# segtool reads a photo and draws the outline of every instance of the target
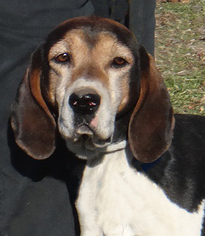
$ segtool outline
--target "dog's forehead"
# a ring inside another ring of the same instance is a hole
[[[67,31],[63,38],[54,44],[50,49],[48,55],[49,61],[57,55],[67,51],[71,54],[74,61],[79,63],[83,61],[83,63],[93,60],[92,62],[100,61],[100,64],[105,64],[113,57],[122,57],[126,60],[131,64],[132,64],[134,60],[132,52],[129,47],[118,40],[118,39],[114,33],[107,31],[94,31],[88,27],[81,27],[83,28],[74,29]]]
[[[89,39],[94,43],[96,39],[99,34],[106,33],[112,35],[116,37],[118,41],[125,45],[130,45],[130,41],[133,41],[134,37],[130,30],[128,29],[124,26],[119,23],[109,19],[94,17],[77,17],[79,18],[74,18],[64,22],[57,27],[57,28],[52,31],[46,40],[47,48],[48,50],[55,44],[62,39],[71,31],[79,29],[85,32],[90,36]]]
[[[120,47],[127,47],[127,45],[122,44],[118,39],[115,34],[111,32],[103,31],[97,31],[97,32],[92,30],[88,27],[84,27],[82,28],[69,30],[62,38],[53,45],[52,46],[50,50],[51,52],[55,47],[62,48],[66,48],[66,44],[68,46],[74,45],[83,47],[83,45],[86,45],[86,47],[92,50],[94,48],[98,46],[102,47],[102,49],[106,47],[109,48],[117,45],[117,44],[122,46]]]
[[[88,48],[92,49],[94,48],[100,43],[108,46],[108,47],[118,42],[117,38],[116,37],[112,32],[100,31],[94,31],[89,27],[81,27],[83,28],[75,29],[71,30],[66,33],[61,41],[59,42],[63,41],[67,42],[69,45],[69,41],[70,42],[74,44],[78,44],[82,45],[84,42]]]

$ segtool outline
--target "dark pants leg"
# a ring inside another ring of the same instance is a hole
[[[130,0],[129,13],[129,27],[130,29],[134,34],[139,43],[141,43],[146,49],[150,54],[154,55],[154,40],[155,20],[155,10],[156,0]]]
[[[156,0],[104,0],[106,1],[98,0],[91,0],[95,8],[95,14],[104,17],[108,17],[121,23],[126,25],[134,34],[139,43],[143,45],[150,54],[154,55],[154,42],[155,20],[155,12]]]

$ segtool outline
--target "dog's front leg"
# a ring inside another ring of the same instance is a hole
[[[86,198],[82,197],[79,197],[76,203],[76,206],[78,214],[80,225],[80,232],[81,230],[80,236],[104,236],[103,232],[102,231],[99,227],[96,221],[96,213],[95,213],[93,208],[91,205],[87,204]]]
[[[94,227],[90,228],[88,227],[90,226],[81,226],[81,230],[80,228],[81,231],[80,236],[106,236],[102,233],[104,232],[99,231],[101,230]]]
[[[104,234],[100,228],[97,222],[97,214],[95,206],[95,198],[96,200],[95,191],[95,183],[93,181],[93,171],[90,172],[90,168],[86,166],[84,171],[82,180],[79,191],[78,197],[76,202],[76,206],[78,214],[80,225],[80,230],[81,232],[80,236],[104,236]]]

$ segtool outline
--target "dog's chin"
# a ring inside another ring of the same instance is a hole
[[[111,143],[112,141],[112,137],[109,138],[105,140],[100,139],[96,137],[89,136],[85,134],[82,134],[78,139],[77,141],[76,139],[70,140],[72,139],[66,140],[67,148],[72,152],[78,157],[82,159],[92,159],[98,156],[100,155],[98,154],[105,152],[107,148]]]

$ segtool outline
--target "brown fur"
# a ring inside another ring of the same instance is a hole
[[[98,81],[102,83],[103,87],[107,89],[111,95],[111,105],[113,100],[114,92],[118,91],[122,94],[120,103],[117,112],[124,114],[136,103],[129,123],[128,136],[128,141],[132,152],[135,158],[143,162],[149,162],[157,159],[161,154],[167,150],[171,142],[172,138],[173,121],[172,110],[168,95],[162,79],[154,64],[153,58],[147,53],[143,47],[138,45],[130,31],[120,24],[108,19],[95,18],[89,17],[83,17],[69,20],[62,24],[50,34],[44,46],[43,51],[39,49],[34,53],[30,68],[25,75],[24,79],[20,87],[18,96],[13,110],[12,123],[17,142],[21,148],[34,158],[41,159],[49,157],[55,149],[56,127],[56,123],[51,111],[54,108],[48,107],[51,105],[58,110],[57,103],[57,96],[62,96],[59,92],[58,83],[64,78],[63,90],[66,90],[80,77],[93,81]],[[114,57],[123,57],[128,63],[129,71],[124,67],[117,69],[111,67]],[[70,55],[70,60],[69,65],[64,66],[55,62],[55,58],[60,54],[65,52]],[[113,73],[121,75],[122,71],[126,71],[122,78],[117,79],[115,88],[110,87],[110,81]],[[138,102],[136,102],[138,95],[138,88],[140,84],[140,92]],[[45,73],[45,65],[47,66],[48,74]],[[45,58],[41,58],[44,52]],[[68,66],[71,67],[68,74]],[[92,26],[95,30],[91,31]],[[42,70],[44,73],[42,77]]]

